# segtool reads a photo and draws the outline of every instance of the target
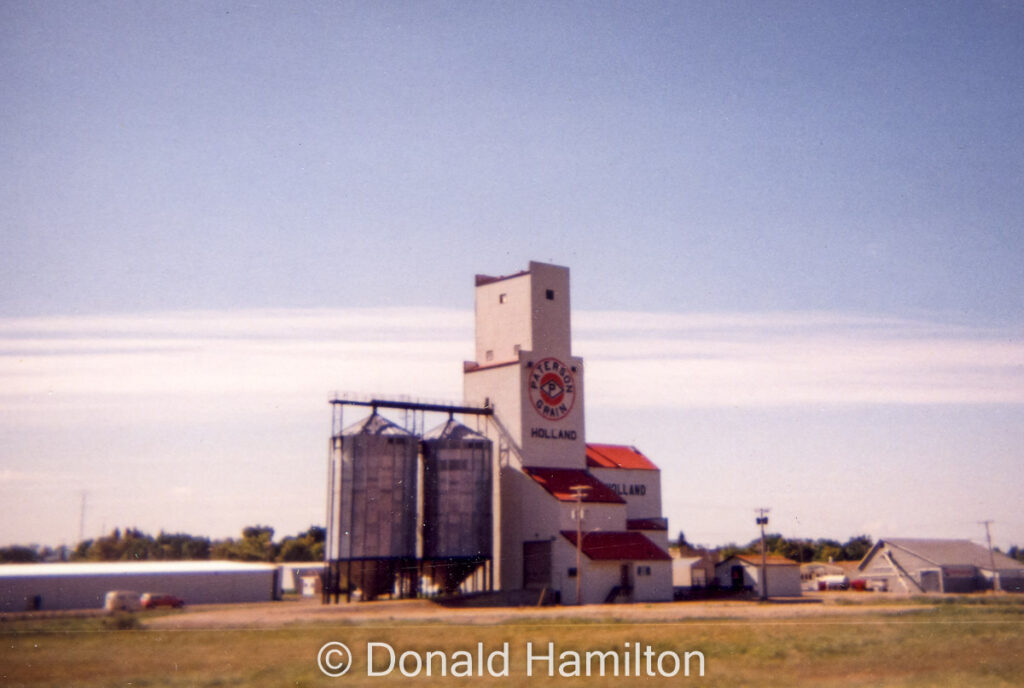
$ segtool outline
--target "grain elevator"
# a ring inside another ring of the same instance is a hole
[[[397,596],[477,592],[504,595],[509,600],[535,598],[570,604],[668,600],[673,596],[666,521],[661,514],[660,469],[634,446],[587,443],[584,410],[585,361],[572,350],[569,269],[532,261],[527,270],[503,277],[475,277],[475,360],[463,363],[464,398],[461,404],[430,404],[405,400],[349,397],[332,399],[334,418],[328,473],[327,577],[324,600]],[[346,426],[344,414],[360,407],[370,415]],[[426,432],[426,419],[440,414],[448,419]],[[382,417],[385,412],[404,417],[403,424]]]

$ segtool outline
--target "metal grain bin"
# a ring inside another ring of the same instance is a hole
[[[346,564],[344,578],[352,570],[351,580],[339,580],[339,584],[357,586],[368,599],[389,591],[391,576],[403,560],[415,559],[417,538],[417,471],[419,443],[415,436],[379,415],[374,414],[342,431],[342,436],[334,438],[331,463],[327,557],[331,561],[360,562],[355,568]]]
[[[423,558],[430,563],[431,577],[447,590],[453,589],[481,563],[492,556],[492,444],[490,440],[452,419],[443,425],[426,434],[423,440],[424,473],[423,500],[424,523],[423,530]]]

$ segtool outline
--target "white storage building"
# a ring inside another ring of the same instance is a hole
[[[994,570],[998,576],[1000,589],[1004,591],[1024,592],[1024,565],[998,552],[990,552],[988,548],[968,540],[909,538],[883,538],[878,541],[860,563],[854,575],[864,579],[871,589],[912,593],[938,592],[947,593],[964,593],[993,589]]]
[[[269,564],[228,561],[143,561],[139,562],[56,563],[0,565],[0,611],[53,610],[103,608],[105,593],[112,590],[167,593],[182,598],[188,604],[270,601],[276,598],[279,584],[279,567]]]
[[[715,565],[716,578],[720,589],[749,590],[755,595],[760,596],[762,592],[762,558],[760,554],[734,555]],[[781,556],[770,555],[765,558],[767,581],[767,597],[802,596],[802,589],[799,563]]]

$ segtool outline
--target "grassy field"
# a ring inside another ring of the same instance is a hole
[[[0,686],[377,686],[408,685],[599,686],[695,684],[721,686],[1024,686],[1024,599],[1011,597],[1002,599],[970,598],[907,603],[896,612],[865,609],[863,614],[771,619],[695,619],[679,622],[634,623],[608,618],[529,618],[501,624],[405,623],[401,621],[289,625],[268,629],[223,629],[157,630],[131,619],[24,619],[0,622]],[[397,669],[387,676],[368,677],[366,663],[367,642],[387,642],[398,651],[446,651],[471,650],[474,656],[481,641],[487,655],[509,643],[509,677],[454,677],[403,677]],[[526,645],[532,642],[535,654],[544,654],[552,641],[556,652],[614,651],[623,657],[618,676],[560,677],[557,656],[552,677],[547,676],[548,663],[535,660],[533,677],[527,676]],[[652,647],[653,656],[700,651],[705,661],[703,678],[694,659],[690,677],[625,677],[625,644]],[[342,678],[326,678],[317,667],[317,652],[328,641],[343,641],[356,655],[351,671]]]

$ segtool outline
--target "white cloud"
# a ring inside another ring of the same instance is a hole
[[[322,403],[335,388],[365,391],[399,390],[436,396],[459,393],[461,361],[471,349],[470,314],[453,311],[396,309],[341,311],[254,311],[238,313],[169,314],[128,317],[37,318],[0,320],[0,408],[7,410],[40,410],[48,407],[107,406],[119,399],[130,404],[160,399],[163,413],[187,413],[190,405],[221,399],[234,403],[239,399],[263,398],[283,402],[303,398]]]
[[[971,330],[922,322],[828,314],[692,315],[586,313],[578,321],[575,346],[587,362],[588,403],[627,406],[722,406],[816,404],[891,404],[1024,403],[1024,339],[1011,333]]]
[[[280,532],[294,532],[321,517],[322,468],[331,419],[327,398],[335,391],[459,401],[463,359],[473,355],[471,312],[422,309],[381,309],[149,314],[144,316],[0,319],[0,488],[20,517],[0,530],[0,540],[62,541],[79,532],[79,491],[89,491],[89,532],[105,523],[231,534],[271,503]],[[659,417],[694,418],[696,408],[819,407],[864,404],[1024,403],[1024,347],[1020,335],[890,319],[817,313],[688,315],[676,314],[581,312],[574,319],[574,351],[585,360],[587,413],[603,410],[605,416],[629,416],[628,410],[661,410]],[[656,455],[669,458],[681,443],[681,431],[671,422],[644,430],[644,447],[663,447]],[[727,476],[719,502],[760,504],[760,483],[739,494],[735,477]],[[727,465],[714,440],[695,447],[695,429],[687,429],[690,451],[712,452],[701,459]],[[138,499],[128,486],[156,478],[167,489]],[[743,455],[742,437],[720,450]]]
[[[209,405],[213,400],[266,399],[290,404],[304,398],[320,403],[334,390],[457,399],[461,386],[461,362],[472,350],[471,312],[436,309],[308,310],[152,314],[140,316],[0,319],[0,408],[26,410],[160,400],[164,413],[188,413],[190,404]],[[575,352],[585,359],[588,404],[613,407],[672,407],[814,404],[891,404],[1024,403],[1024,342],[1010,333],[970,330],[921,322],[824,313],[738,314],[678,314],[583,312],[575,318]]]

